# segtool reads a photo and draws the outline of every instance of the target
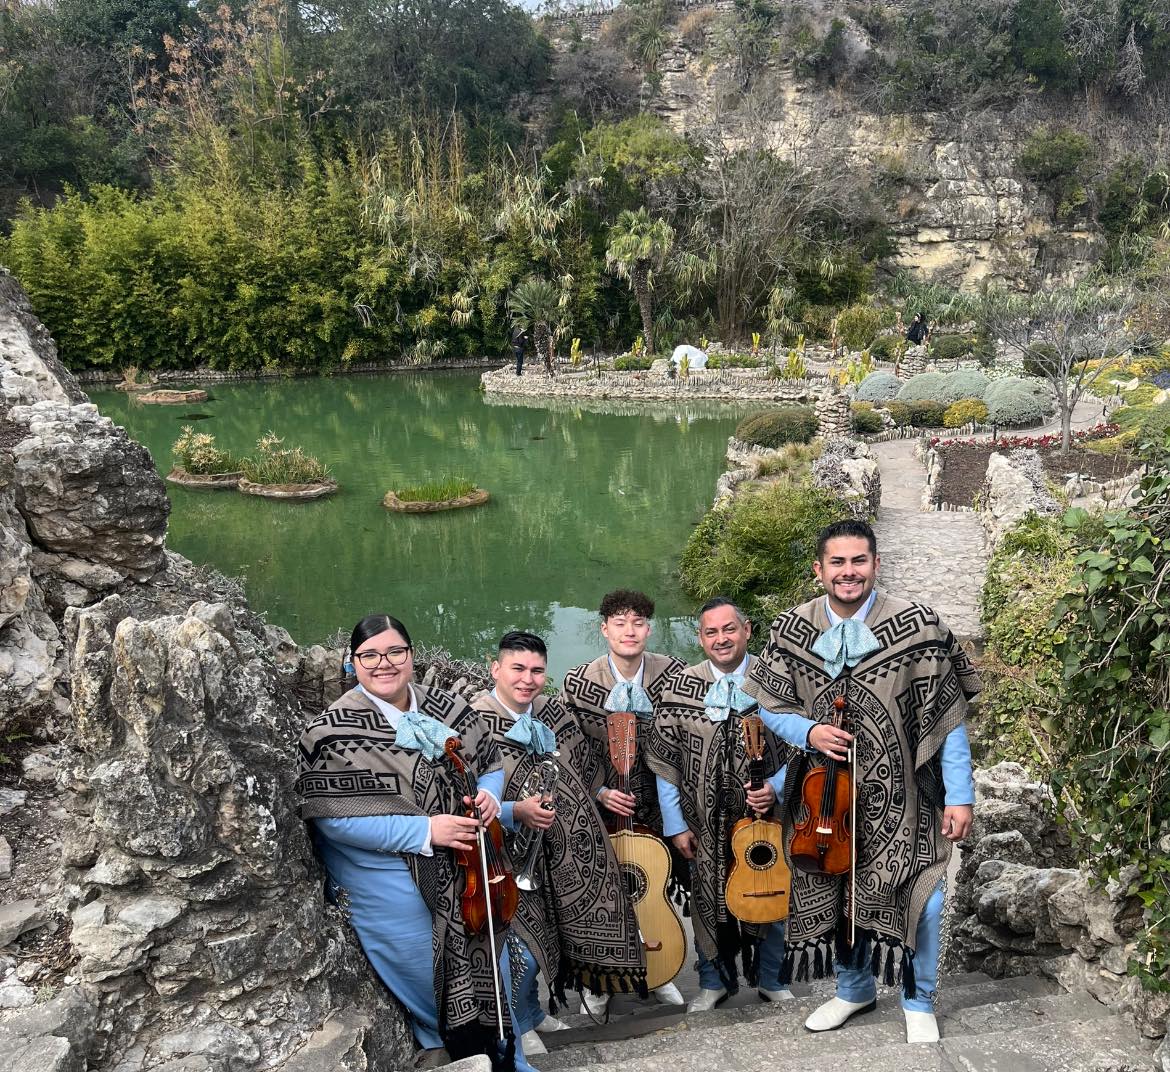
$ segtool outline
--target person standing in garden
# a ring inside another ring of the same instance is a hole
[[[925,316],[921,313],[915,313],[910,327],[906,333],[906,338],[910,344],[915,346],[922,345],[929,337],[929,328]]]
[[[528,340],[527,332],[517,324],[513,331],[511,342],[516,363],[515,369],[517,377],[522,376],[524,358]]]

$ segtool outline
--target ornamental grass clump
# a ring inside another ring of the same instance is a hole
[[[764,412],[746,417],[736,429],[735,436],[743,442],[761,447],[774,448],[789,443],[808,443],[815,435],[818,427],[816,415],[810,407],[794,406]]]
[[[445,502],[465,497],[477,489],[473,481],[457,477],[449,477],[444,479],[399,489],[393,489],[393,493],[401,502]]]
[[[265,485],[310,484],[320,483],[330,479],[329,469],[316,458],[305,454],[301,447],[282,449],[283,440],[270,431],[257,442],[257,454],[240,460],[240,466],[248,482]]]
[[[184,426],[180,435],[173,445],[172,452],[175,466],[191,474],[200,475],[214,475],[239,471],[242,467],[242,462],[233,457],[230,453],[215,446],[215,436],[205,433],[195,433],[191,426]]]
[[[891,372],[883,371],[878,371],[871,373],[862,380],[857,389],[856,396],[857,400],[863,402],[886,402],[896,398],[903,382]]]

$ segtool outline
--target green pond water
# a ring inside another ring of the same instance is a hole
[[[332,498],[304,504],[265,500],[229,491],[196,491],[168,485],[173,507],[167,541],[172,550],[244,580],[251,604],[303,643],[315,643],[373,611],[387,611],[404,621],[416,643],[439,644],[461,658],[483,659],[501,633],[514,627],[537,631],[550,645],[550,671],[558,681],[566,669],[604,651],[595,610],[604,592],[620,586],[643,589],[658,602],[652,648],[696,658],[692,601],[681,592],[674,576],[679,554],[693,526],[708,507],[739,410],[710,404],[644,407],[492,404],[478,392],[478,373],[421,373],[213,385],[209,402],[191,406],[143,406],[119,392],[92,392],[98,408],[148,447],[162,473],[170,468],[170,448],[185,423],[216,436],[217,445],[244,454],[269,429],[328,463],[342,490]],[[492,492],[485,507],[420,516],[393,514],[380,506],[384,491],[444,475],[465,476]]]

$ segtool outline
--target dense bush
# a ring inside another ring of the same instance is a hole
[[[654,359],[649,355],[623,355],[614,359],[613,365],[614,371],[645,371],[650,369]]]
[[[845,345],[852,350],[861,350],[870,348],[882,326],[880,313],[870,305],[854,304],[842,311],[837,318],[837,333]]]
[[[984,423],[988,416],[988,407],[982,400],[974,398],[967,398],[955,402],[948,406],[943,416],[943,425],[948,428],[959,428],[971,423]]]
[[[990,409],[993,402],[1004,394],[1026,393],[1033,397],[1047,416],[1055,411],[1055,402],[1051,389],[1045,381],[1037,378],[1026,378],[1010,376],[991,381],[983,396]]]
[[[968,399],[982,399],[991,381],[984,373],[976,369],[960,369],[946,375],[939,401],[949,404]]]
[[[869,403],[854,403],[851,407],[851,417],[852,429],[855,433],[864,435],[869,434],[876,434],[882,432],[884,428],[884,424],[881,414]]]
[[[895,398],[902,386],[902,381],[891,372],[878,371],[871,373],[862,380],[857,389],[856,396],[859,401],[874,402],[884,402]]]
[[[758,355],[727,352],[709,355],[706,367],[712,369],[743,368],[760,368],[763,363],[763,358]]]
[[[808,443],[815,435],[818,427],[816,415],[811,408],[797,406],[767,411],[744,418],[736,429],[735,436],[743,442],[763,447],[775,448],[790,443]]]
[[[705,600],[719,593],[735,600],[755,623],[761,637],[765,635],[767,623],[773,613],[801,602],[813,595],[814,589],[809,563],[815,555],[817,536],[823,527],[841,518],[845,512],[840,501],[832,493],[804,484],[782,484],[737,497],[728,508],[712,510],[704,517],[690,537],[680,562],[680,581],[685,591],[697,600]]]
[[[929,372],[913,376],[903,384],[897,394],[897,400],[902,402],[927,401],[940,402],[944,401],[946,378],[944,374],[935,372]]]
[[[971,354],[974,341],[972,337],[967,335],[947,334],[933,336],[929,346],[929,353],[932,359],[939,360],[950,360],[961,359]]]
[[[904,353],[907,345],[905,339],[895,334],[884,334],[874,339],[869,348],[873,359],[883,361],[898,361]]]
[[[1094,154],[1092,141],[1085,135],[1067,128],[1043,127],[1032,134],[1024,144],[1018,162],[1021,172],[1052,197],[1055,216],[1062,219],[1085,203],[1086,197],[1083,185],[1086,169]]]
[[[943,403],[924,400],[918,400],[908,403],[909,415],[909,422],[913,427],[928,428],[943,427],[945,414],[947,408]]]
[[[987,419],[991,424],[1004,427],[1025,427],[1041,423],[1046,414],[1044,408],[1036,396],[1022,389],[1000,391],[988,396],[986,403],[988,412]]]
[[[904,427],[909,425],[911,415],[910,404],[895,400],[884,403],[883,410],[890,417],[896,427]]]

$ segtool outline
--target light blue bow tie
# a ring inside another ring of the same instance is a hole
[[[606,711],[615,712],[632,712],[641,717],[653,717],[653,706],[647,693],[643,686],[635,682],[620,681],[611,690],[604,706]]]
[[[839,676],[845,666],[854,667],[865,657],[881,648],[881,644],[866,624],[852,617],[840,621],[824,632],[813,645],[812,651],[823,658],[825,671],[833,678]]]
[[[450,727],[431,717],[415,711],[403,713],[396,730],[396,744],[401,748],[418,751],[429,760],[437,760],[444,752],[444,745],[447,739],[458,736]]]
[[[541,721],[534,718],[530,713],[526,712],[519,716],[511,729],[505,734],[505,738],[522,746],[529,754],[536,755],[552,753],[556,751],[556,740],[555,733]]]
[[[725,721],[728,717],[731,709],[741,712],[751,707],[756,701],[741,690],[744,679],[743,673],[734,673],[720,678],[711,685],[704,698],[706,716],[711,720],[717,722]]]

